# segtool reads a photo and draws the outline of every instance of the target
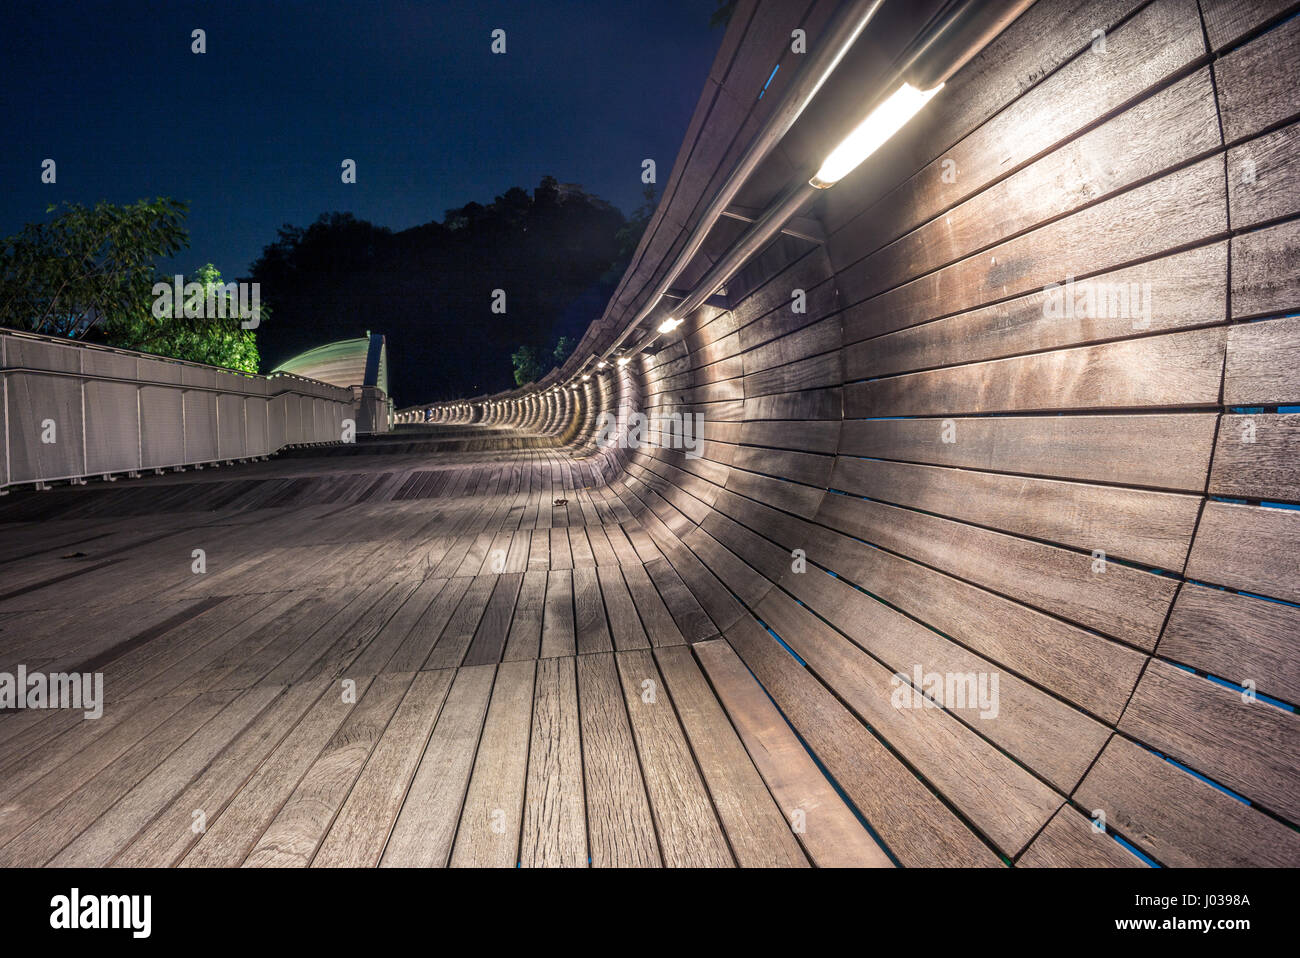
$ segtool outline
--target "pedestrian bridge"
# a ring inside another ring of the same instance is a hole
[[[270,460],[42,490],[19,487],[0,500],[0,672],[103,672],[104,717],[33,708],[0,714],[0,862],[11,865],[1279,866],[1300,864],[1300,607],[1300,167],[1299,24],[1283,2],[1052,0],[1010,4],[740,3],[730,23],[655,216],[614,296],[564,366],[518,391],[399,408],[393,430],[349,443],[294,441]],[[883,96],[910,80],[943,90],[865,163],[822,190],[806,185],[824,158]]]

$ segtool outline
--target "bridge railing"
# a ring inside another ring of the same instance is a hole
[[[341,441],[344,419],[353,418],[352,391],[288,374],[261,376],[200,364],[11,330],[0,330],[0,427],[5,441],[0,465],[0,486],[67,480],[268,456],[287,446]]]

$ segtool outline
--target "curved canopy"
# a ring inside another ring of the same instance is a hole
[[[369,333],[363,337],[338,341],[315,347],[293,357],[276,367],[272,372],[284,372],[347,388],[354,386],[375,386],[388,396],[388,382],[386,338],[383,334]]]

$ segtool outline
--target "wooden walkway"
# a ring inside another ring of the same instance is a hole
[[[807,210],[825,230],[781,236],[643,351],[671,307],[653,297],[663,282],[684,293],[746,227],[731,218],[696,247],[687,234],[802,67],[790,31],[826,23],[836,0],[800,5],[740,1],[660,204],[619,287],[563,367],[511,393],[403,410],[403,421],[434,423],[354,446],[298,451],[258,465],[5,497],[0,503],[0,668],[103,670],[109,704],[98,722],[62,711],[0,714],[0,861],[10,864],[897,864],[907,866],[1296,866],[1300,860],[1300,161],[1300,24],[1289,4],[1194,0],[1039,0],[964,68],[915,122]],[[735,197],[739,209],[763,210],[854,121],[810,108]],[[655,442],[599,448],[601,416],[699,415],[697,455]],[[883,80],[885,56],[848,56],[818,98],[850,105]],[[937,693],[930,679],[998,682],[996,704]],[[1106,309],[1061,311],[1062,285],[1079,278]],[[901,49],[924,5],[886,4],[893,26]]]
[[[0,499],[0,671],[102,671],[107,705],[98,721],[71,711],[13,711],[0,715],[0,865],[562,865],[889,865],[889,860],[725,641],[673,563],[664,533],[636,519],[622,500],[585,488],[581,465],[552,452],[521,453],[504,462],[450,463],[437,443],[386,443],[220,469]],[[203,550],[205,572],[194,572],[194,550]]]

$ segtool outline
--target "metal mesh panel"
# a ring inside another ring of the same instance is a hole
[[[278,396],[268,402],[268,441],[271,449],[279,449],[285,445],[287,432],[286,427],[285,396]]]
[[[86,413],[86,471],[93,474],[133,470],[139,468],[139,425],[137,413],[137,387],[131,384],[89,381],[85,385]]]
[[[251,397],[245,398],[246,456],[267,456],[271,451],[268,434],[268,403],[264,398]]]
[[[162,386],[143,386],[140,391],[142,468],[159,468],[184,462],[185,453],[182,421],[183,394],[179,389]]]
[[[247,454],[244,436],[244,400],[242,396],[222,394],[217,397],[218,415],[218,457],[225,459],[243,458]]]
[[[80,382],[75,378],[19,373],[9,375],[7,387],[9,446],[11,481],[22,482],[84,475],[82,402]],[[43,438],[52,438],[54,442],[44,442]]]
[[[188,463],[210,461],[217,457],[216,429],[217,423],[216,397],[214,393],[189,390],[184,395],[184,428],[185,450],[184,461]]]

